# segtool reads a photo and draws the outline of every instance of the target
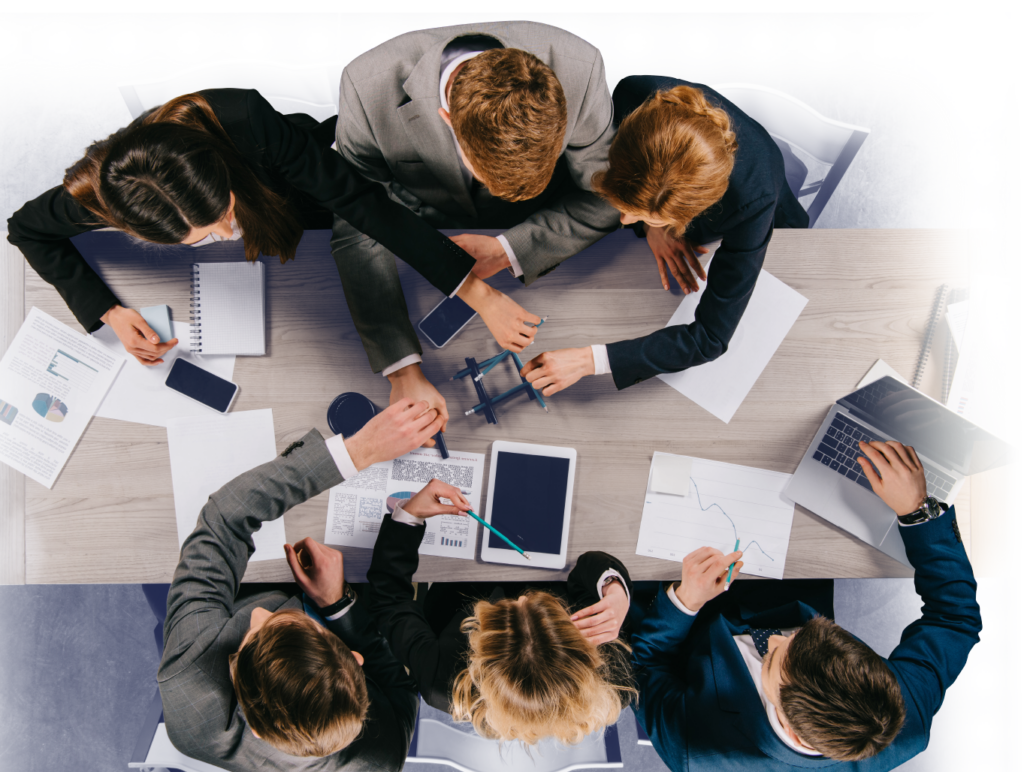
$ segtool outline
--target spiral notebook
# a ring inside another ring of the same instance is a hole
[[[265,315],[265,268],[262,262],[230,262],[226,263],[201,263],[192,265],[191,290],[191,315],[192,327],[190,351],[201,354],[220,355],[260,356],[266,354]]]

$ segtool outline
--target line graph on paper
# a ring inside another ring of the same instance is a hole
[[[651,492],[649,476],[636,554],[679,562],[689,553],[703,546],[715,547],[725,553],[732,552],[737,538],[744,553],[741,573],[782,579],[794,513],[794,505],[780,495],[791,475],[749,467],[693,458],[687,496],[678,496]]]

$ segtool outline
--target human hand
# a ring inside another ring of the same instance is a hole
[[[163,362],[162,356],[179,342],[176,338],[161,344],[159,337],[149,326],[141,315],[133,309],[114,305],[100,319],[111,327],[127,351],[143,365],[152,366]]]
[[[496,237],[477,234],[459,234],[451,237],[451,240],[477,260],[472,272],[481,279],[486,279],[511,266],[508,256],[503,247]]]
[[[595,374],[595,367],[592,348],[584,347],[546,352],[528,361],[521,371],[521,375],[545,396],[550,396],[572,385],[585,376]]]
[[[913,447],[892,440],[887,442],[875,441],[868,443],[860,442],[859,447],[868,459],[861,457],[856,458],[873,490],[898,516],[908,514],[920,508],[927,496],[925,473],[922,465]],[[872,468],[872,462],[878,471]]]
[[[428,379],[423,374],[419,363],[415,363],[392,373],[387,376],[392,386],[390,397],[390,404],[394,405],[403,399],[410,399],[417,402],[426,401],[431,408],[435,409],[441,420],[440,431],[445,430],[449,417],[445,399]],[[428,438],[424,444],[428,447],[432,447],[436,444],[434,440]]]
[[[406,398],[402,398],[374,417],[358,432],[343,441],[358,472],[377,462],[392,460],[422,445],[442,427],[441,416],[424,400],[416,401]]]
[[[699,290],[697,279],[706,280],[707,276],[696,254],[706,254],[709,250],[702,246],[693,247],[686,239],[677,240],[668,235],[667,228],[646,226],[647,242],[655,257],[663,286],[665,290],[669,289],[668,272],[672,273],[685,295]]]
[[[466,511],[471,509],[471,504],[459,489],[437,479],[432,479],[429,483],[402,506],[403,511],[411,515],[422,518],[426,518],[442,514],[448,514],[466,516]],[[441,499],[448,500],[447,504],[443,503]]]
[[[345,592],[343,556],[340,551],[327,547],[307,536],[293,545],[285,544],[284,549],[288,563],[296,582],[309,598],[320,608],[325,608],[340,600]]]
[[[707,602],[728,589],[729,584],[726,580],[730,565],[735,562],[735,574],[744,564],[739,559],[742,555],[741,551],[724,554],[718,549],[706,546],[697,549],[683,559],[681,580],[676,589],[676,595],[687,609],[696,612]]]
[[[519,353],[532,343],[537,331],[536,325],[540,323],[541,318],[527,311],[505,294],[492,288],[471,272],[459,290],[458,296],[474,309],[480,316],[501,348]]]
[[[629,601],[624,587],[617,580],[602,587],[604,597],[601,601],[577,612],[571,616],[572,622],[582,633],[587,640],[596,645],[615,640],[628,613]]]

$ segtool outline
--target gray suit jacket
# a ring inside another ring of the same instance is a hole
[[[370,618],[367,599],[361,597],[341,619],[327,624],[349,647],[363,654],[371,705],[362,735],[344,750],[323,758],[301,758],[282,753],[253,735],[238,704],[229,675],[228,658],[239,646],[248,628],[252,609],[259,607],[274,611],[286,608],[302,609],[302,601],[279,590],[260,592],[238,600],[239,584],[253,550],[252,533],[294,506],[344,481],[320,434],[314,429],[289,453],[240,476],[212,495],[199,516],[197,527],[184,544],[168,597],[168,612],[164,629],[165,649],[158,676],[167,733],[175,747],[192,757],[229,770],[401,770],[411,739],[418,702],[415,685],[395,659]]]
[[[607,166],[607,154],[614,132],[612,104],[600,52],[589,43],[559,28],[531,22],[499,22],[421,30],[396,37],[354,59],[342,72],[337,147],[344,157],[367,178],[388,184],[393,195],[439,227],[507,227],[504,223],[476,221],[487,190],[475,195],[464,183],[451,131],[438,115],[440,62],[444,48],[456,37],[473,34],[491,35],[507,47],[528,51],[550,66],[561,83],[567,103],[567,125],[562,152],[571,185],[504,233],[522,268],[525,284],[618,227],[618,213],[591,192],[591,176]]]

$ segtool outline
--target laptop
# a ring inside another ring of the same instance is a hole
[[[955,499],[967,476],[1010,463],[1012,447],[938,402],[890,376],[885,376],[836,401],[830,409],[784,492],[785,496],[904,564],[909,565],[894,513],[873,491],[856,458],[863,455],[857,442],[896,440],[914,448],[925,469],[928,495],[950,504]]]

